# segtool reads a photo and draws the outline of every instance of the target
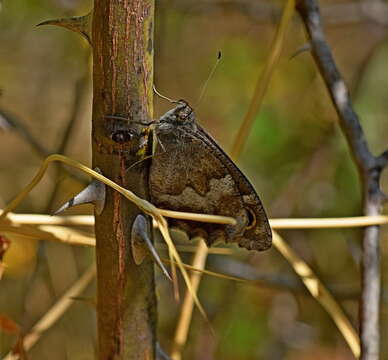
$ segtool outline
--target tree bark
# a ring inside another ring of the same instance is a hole
[[[134,167],[130,165],[139,160],[137,153],[141,144],[141,133],[142,127],[139,123],[152,121],[153,43],[154,0],[95,0],[92,28],[92,37],[94,61],[93,70],[93,80],[94,84],[92,137],[93,157],[93,166],[100,168],[103,174],[120,185],[129,189],[144,198],[148,198],[148,163],[144,161]],[[132,256],[130,239],[131,225],[140,210],[112,189],[107,189],[106,203],[102,214],[96,217],[97,306],[98,326],[98,359],[154,359],[156,338],[156,301],[154,289],[153,263],[149,257],[139,267],[135,264]],[[106,115],[119,115],[129,119],[125,120],[107,118]]]

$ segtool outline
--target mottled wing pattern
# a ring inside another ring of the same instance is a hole
[[[213,155],[217,156],[226,168],[237,186],[242,203],[242,207],[248,220],[243,229],[243,236],[237,240],[240,246],[248,249],[252,249],[260,251],[268,249],[272,243],[272,234],[268,219],[261,201],[253,186],[246,177],[223,150],[219,146],[212,137],[211,137],[201,128],[197,124],[198,128],[197,136],[201,138],[204,142],[213,149]]]
[[[150,193],[152,202],[159,207],[173,210],[229,216],[237,218],[237,225],[223,225],[171,219],[170,224],[188,232],[190,236],[202,236],[207,242],[209,246],[219,240],[227,243],[236,242],[242,247],[261,251],[271,247],[271,232],[267,217],[260,200],[253,187],[237,167],[208,134],[195,123],[178,125],[165,122],[156,126],[154,130],[158,139],[158,145],[151,164],[150,173]]]

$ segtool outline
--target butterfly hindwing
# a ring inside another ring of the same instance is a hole
[[[190,236],[201,235],[211,246],[215,241],[234,242],[247,249],[264,250],[271,246],[271,233],[267,217],[260,200],[253,187],[239,169],[210,136],[196,123],[195,116],[190,107],[183,100],[176,108],[168,112],[155,125],[154,129],[157,139],[156,153],[152,160],[150,171],[149,184],[151,199],[156,206],[172,210],[230,216],[237,219],[237,225],[223,225],[180,220],[171,220],[171,225],[176,226],[188,232]]]

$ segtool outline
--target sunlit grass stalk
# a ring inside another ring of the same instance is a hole
[[[182,350],[186,342],[190,324],[192,316],[192,312],[194,304],[192,296],[187,292],[186,293],[181,308],[178,322],[176,328],[173,346],[171,354],[171,358],[174,360],[181,360],[182,356]],[[204,269],[208,252],[207,251],[207,247],[204,241],[201,239],[198,245],[198,249],[195,254],[193,261],[192,266],[197,269]],[[203,272],[196,272],[191,275],[190,280],[194,291],[197,292],[201,278]]]
[[[34,346],[44,333],[54,325],[74,302],[73,297],[77,297],[91,282],[95,275],[96,271],[95,265],[92,265],[71,287],[44,315],[23,338],[23,347],[25,351],[29,351]],[[10,351],[2,360],[15,360],[19,359],[18,354],[14,354]]]
[[[283,11],[269,55],[265,63],[263,72],[259,78],[250,105],[241,125],[232,147],[231,156],[233,160],[237,159],[241,152],[241,150],[251,130],[252,125],[262,103],[265,93],[267,89],[274,70],[278,62],[283,44],[285,34],[294,12],[295,4],[295,0],[287,0],[286,4]],[[206,259],[207,249],[199,246],[196,253],[195,257]],[[186,309],[182,309],[178,323],[180,323],[187,312],[193,312],[193,304],[190,309],[188,308],[190,304],[188,304]],[[180,347],[180,352],[176,355],[177,359],[181,357],[181,352],[184,346],[183,342]],[[179,332],[181,330],[178,326],[174,338],[179,338],[178,330]],[[206,261],[203,262],[202,271],[206,265]],[[193,274],[191,279],[195,279],[195,274]]]
[[[339,217],[335,218],[278,218],[270,219],[271,228],[276,229],[308,229],[331,228],[346,228],[363,227],[375,225],[383,225],[388,224],[388,215],[379,215],[377,216]],[[84,215],[62,216],[55,216],[35,214],[25,214],[9,213],[6,218],[15,224],[36,225],[71,226],[94,226],[94,216]],[[175,211],[163,216],[205,222],[214,222],[214,215],[186,213],[181,213]],[[224,224],[231,223],[233,219],[225,216],[225,220]],[[215,216],[216,219],[221,219],[218,223],[222,223],[222,217]]]
[[[31,215],[27,218],[22,214],[21,218],[12,215],[13,223],[4,222],[0,222],[0,232],[12,238],[13,234],[37,240],[57,241],[74,245],[82,245],[95,246],[95,236],[58,224],[66,224],[66,219],[64,222],[60,221],[61,217],[58,217],[51,222],[52,217],[41,215]],[[273,230],[284,229],[330,229],[347,228],[364,227],[372,225],[381,225],[388,224],[388,216],[363,216],[359,217],[329,218],[302,219],[271,219],[270,223]],[[94,225],[93,217],[87,216],[91,221],[85,220],[86,216],[72,216],[69,225]],[[232,254],[234,250],[227,248],[211,248],[206,251],[215,254]],[[180,245],[175,247],[180,251],[194,252],[195,246],[193,245]],[[77,218],[79,217],[81,221],[78,223]],[[37,225],[37,227],[33,226],[28,225]],[[20,223],[16,222],[20,219]],[[161,244],[156,245],[161,247]]]
[[[366,216],[354,217],[332,218],[305,218],[275,219],[270,219],[270,224],[273,229],[320,229],[325,228],[329,229],[340,228],[345,228],[364,227],[374,225],[381,225],[388,224],[388,216]]]
[[[12,223],[19,224],[44,225],[51,225],[74,226],[94,226],[94,216],[88,215],[82,215],[60,216],[54,216],[39,214],[26,214],[12,213],[8,213],[7,220],[11,221]]]
[[[75,300],[90,283],[95,276],[96,272],[95,266],[93,264],[73,285],[55,304],[34,326],[25,336],[23,340],[23,347],[25,351],[29,351],[39,340],[45,333],[48,330],[62,317]],[[254,281],[248,280],[236,277],[226,275],[206,270],[202,271],[193,266],[188,265],[183,263],[183,265],[186,269],[200,273],[224,279],[246,283],[257,283]],[[12,354],[10,351],[2,360],[15,360],[19,359],[18,354]],[[171,264],[170,260],[166,259],[162,259],[164,263]],[[200,258],[198,261],[194,261],[194,265],[200,265]],[[192,297],[187,295],[187,301],[192,301]]]
[[[84,234],[76,230],[69,228],[61,226],[47,225],[42,225],[37,227],[33,227],[28,225],[17,225],[17,226],[5,224],[0,224],[0,233],[12,239],[12,235],[16,235],[24,237],[28,239],[43,240],[52,241],[56,241],[73,245],[80,245],[95,246],[95,240],[94,236]]]
[[[287,0],[278,26],[276,32],[269,54],[265,62],[263,70],[258,79],[250,104],[234,141],[231,152],[231,158],[236,159],[239,157],[243,147],[246,142],[252,127],[254,121],[259,111],[270,82],[274,71],[278,63],[284,43],[284,39],[290,22],[294,13],[295,5],[295,0]]]
[[[336,325],[351,349],[355,357],[359,359],[360,353],[360,343],[358,335],[343,311],[335,299],[324,285],[314,273],[310,267],[298,256],[276,232],[273,232],[273,243],[277,249],[287,260],[301,279],[311,294],[324,308],[333,320]]]
[[[193,297],[194,302],[205,319],[208,321],[207,316],[195,292],[193,292],[189,277],[185,269],[178,253],[171,239],[168,228],[167,222],[159,209],[149,202],[137,196],[131,191],[120,186],[114,182],[86,166],[74,160],[62,155],[54,154],[46,158],[41,165],[37,173],[30,183],[17,195],[3,211],[0,216],[0,220],[4,220],[9,212],[13,211],[29,193],[40,181],[44,175],[50,163],[57,161],[62,162],[69,166],[76,168],[84,172],[114,189],[136,205],[140,209],[145,213],[151,215],[158,226],[164,240],[168,247],[171,259],[173,275],[175,271],[175,260],[188,289]]]
[[[290,263],[298,275],[299,275],[309,291],[326,310],[341,331],[356,357],[358,357],[359,351],[359,343],[357,335],[355,331],[339,306],[329,292],[314,274],[310,267],[303,262],[288,246],[278,234],[274,232],[274,243],[282,254]],[[23,341],[24,350],[28,351],[52,325],[60,319],[73,302],[72,298],[79,296],[82,291],[86,288],[93,278],[95,274],[95,267],[91,266],[84,274],[56,303],[36,324],[26,336]],[[180,336],[175,339],[175,346],[172,356],[173,360],[179,360],[181,357],[181,348],[184,344],[186,340],[192,312],[191,310],[194,305],[192,296],[186,294],[178,327],[179,331],[175,332]],[[197,281],[192,281],[193,291],[197,291],[201,275],[205,274],[235,281],[246,283],[257,283],[256,281],[225,275],[200,269],[205,261],[204,255],[196,253],[192,266],[183,264],[185,268],[196,272],[192,277],[196,276]],[[14,360],[18,359],[18,355],[9,353],[3,360]],[[205,243],[201,241],[199,248],[206,247]],[[163,261],[169,263],[169,259]]]

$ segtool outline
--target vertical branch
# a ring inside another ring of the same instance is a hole
[[[92,37],[94,61],[93,74],[94,93],[92,135],[93,157],[93,166],[101,169],[104,175],[121,185],[130,189],[143,198],[148,198],[148,167],[145,161],[134,167],[130,165],[139,160],[137,153],[141,144],[141,122],[149,122],[152,118],[153,46],[153,30],[154,0],[96,0],[95,4],[92,27]],[[132,224],[139,210],[116,192],[108,189],[105,209],[100,216],[96,216],[96,224],[97,298],[99,359],[155,359],[156,300],[154,290],[154,277],[152,260],[148,257],[139,267],[135,264],[131,253],[130,238]],[[126,117],[127,121],[107,118],[106,115],[120,115]]]
[[[381,191],[379,183],[382,170],[387,164],[385,153],[378,157],[373,156],[370,151],[357,115],[353,109],[348,90],[338,70],[324,35],[317,0],[298,0],[297,8],[304,24],[310,41],[312,54],[318,67],[339,117],[339,123],[347,141],[361,178],[363,198],[363,211],[365,215],[380,215],[382,203],[387,199]],[[361,359],[366,360],[375,360],[379,358],[380,337],[379,332],[379,313],[381,286],[380,276],[379,226],[370,226],[365,229],[363,240],[362,289],[360,315]]]

